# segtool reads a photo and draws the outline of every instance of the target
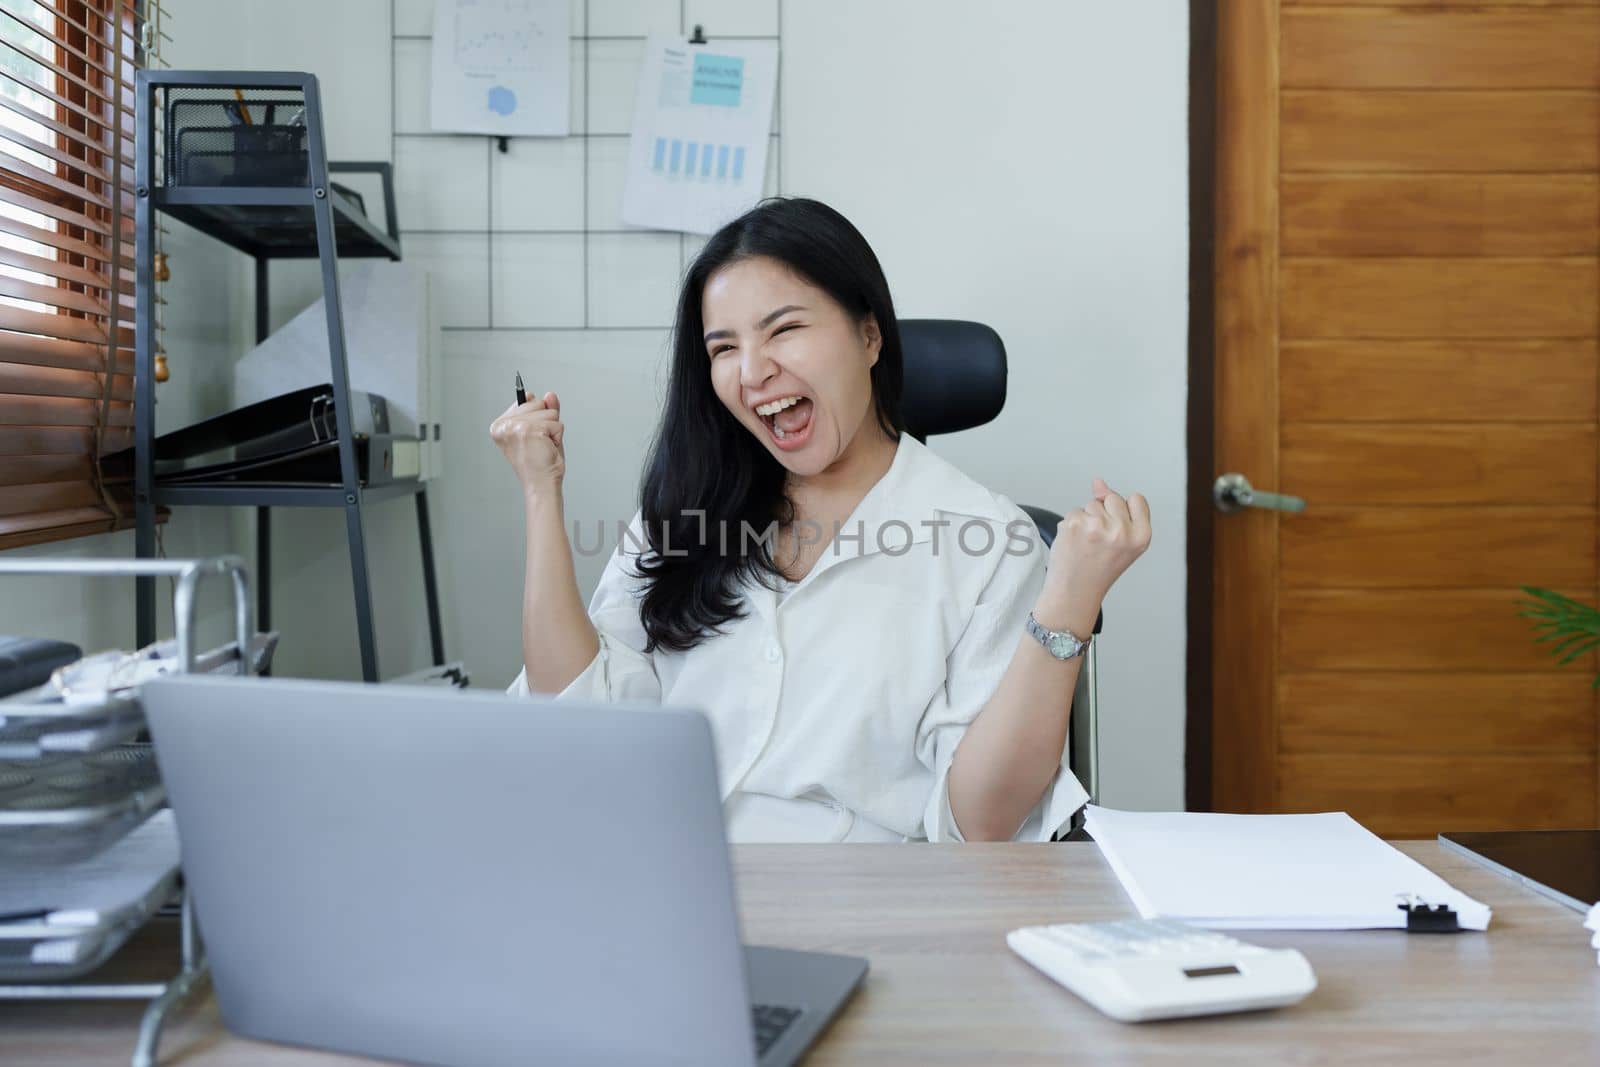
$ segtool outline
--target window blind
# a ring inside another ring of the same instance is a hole
[[[0,0],[0,549],[117,529],[132,524],[131,484],[127,476],[108,476],[100,459],[132,444],[134,302],[133,235],[134,72],[144,53],[139,43],[144,3],[139,0]]]

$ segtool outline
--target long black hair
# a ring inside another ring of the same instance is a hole
[[[781,573],[771,555],[772,543],[761,536],[774,522],[784,526],[794,520],[793,504],[785,494],[785,469],[725,406],[714,391],[703,336],[702,295],[708,279],[720,269],[744,259],[770,256],[825,292],[859,322],[873,314],[881,335],[881,350],[870,373],[877,423],[894,440],[905,427],[900,408],[904,362],[898,326],[883,269],[865,239],[843,215],[819,201],[802,198],[766,199],[713,235],[688,269],[682,285],[673,334],[673,356],[665,403],[639,486],[646,551],[641,551],[636,566],[645,583],[640,615],[648,637],[647,649],[688,650],[719,631],[723,623],[743,616],[739,586],[752,579],[774,587]]]

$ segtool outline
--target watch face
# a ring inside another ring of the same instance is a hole
[[[1068,658],[1076,652],[1074,640],[1068,634],[1053,634],[1050,640],[1051,652],[1058,658]]]

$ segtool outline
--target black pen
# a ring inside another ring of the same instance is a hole
[[[5,924],[43,920],[53,913],[50,909],[15,912],[0,914],[0,924]]]
[[[524,384],[519,372],[517,372],[515,381],[516,399],[518,405],[526,404],[527,400]]]

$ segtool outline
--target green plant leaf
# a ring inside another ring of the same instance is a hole
[[[1569,664],[1600,646],[1600,609],[1556,592],[1538,587],[1524,586],[1520,590],[1531,599],[1519,603],[1521,617],[1529,619],[1536,644],[1552,643],[1549,650],[1561,665]],[[1600,674],[1596,674],[1593,688],[1600,689]]]

